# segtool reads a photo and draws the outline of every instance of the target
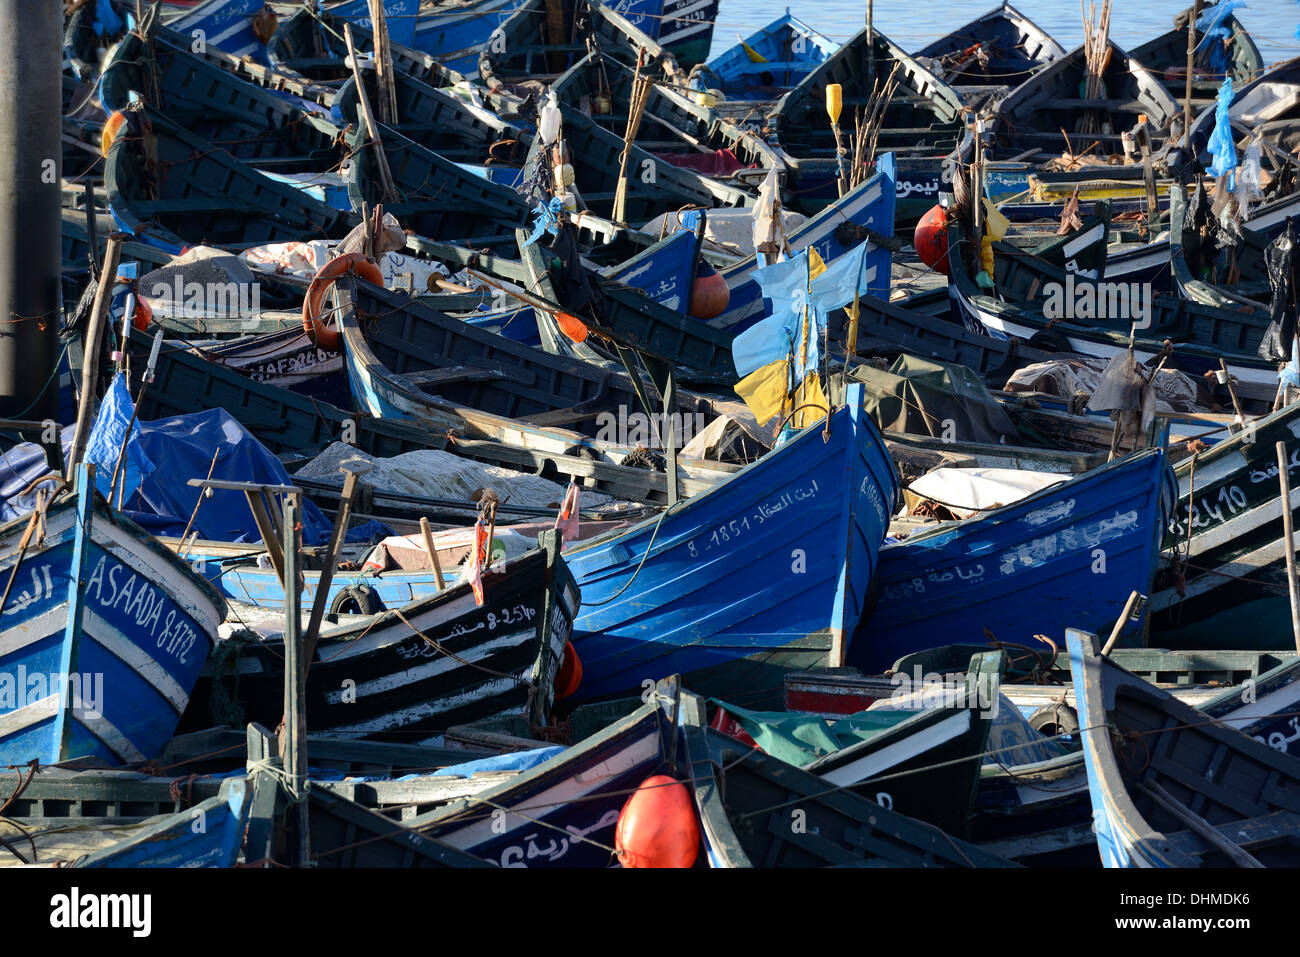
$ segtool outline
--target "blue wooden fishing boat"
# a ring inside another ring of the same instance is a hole
[[[1103,864],[1108,867],[1297,866],[1300,831],[1300,762],[1223,723],[1205,721],[1202,714],[1104,657],[1097,636],[1071,628],[1067,636],[1097,842]]]
[[[775,100],[797,84],[840,46],[815,30],[786,9],[786,13],[692,71],[691,86],[697,90],[719,90],[727,100],[758,101]]]
[[[827,264],[865,239],[871,239],[874,251],[869,255],[869,264],[877,269],[877,278],[870,284],[874,295],[888,300],[891,254],[887,248],[878,244],[878,239],[893,236],[895,222],[897,166],[893,153],[878,156],[874,173],[850,192],[792,230],[785,238],[792,254],[807,248],[813,248]],[[764,263],[756,254],[719,270],[726,281],[730,292],[727,308],[722,314],[711,320],[710,324],[737,332],[743,331],[766,314],[761,289],[752,273]]]
[[[0,574],[8,590],[0,611],[0,763],[22,764],[34,759],[48,765],[87,756],[115,765],[154,757],[171,737],[227,610],[224,599],[204,580],[121,513],[110,509],[94,492],[93,466],[78,471],[76,493],[60,498],[45,510],[42,537],[32,540],[41,516],[36,512],[0,527],[0,547],[6,556]]]
[[[613,0],[608,6],[655,40],[686,69],[705,61],[711,46],[714,27],[718,17],[719,0]]]
[[[202,37],[206,45],[215,47],[235,57],[250,57],[259,62],[266,62],[266,42],[257,36],[253,19],[268,9],[264,0],[206,0],[166,20],[167,27],[196,39]]]
[[[182,811],[144,822],[127,839],[95,852],[74,863],[78,867],[122,868],[233,867],[240,856],[250,808],[249,779],[238,777],[223,782],[217,795]]]
[[[862,615],[899,484],[879,432],[863,410],[861,385],[849,385],[844,406],[831,412],[828,423],[814,425],[706,493],[666,510],[660,517],[573,547],[565,556],[582,592],[583,604],[575,621],[574,642],[584,666],[583,699],[634,693],[646,682],[679,672],[703,693],[725,697],[744,691],[744,701],[754,704],[765,687],[779,688],[783,671],[844,662],[845,645]]]
[[[1098,630],[1117,620],[1132,591],[1148,594],[1166,527],[1177,501],[1177,485],[1162,450],[1139,451],[1071,480],[965,521],[943,524],[881,549],[876,579],[881,585],[878,606],[857,632],[849,651],[849,663],[868,673],[881,673],[902,655],[955,641],[980,642],[986,630],[999,640],[1048,649],[1037,636],[1045,635],[1059,646],[1070,621],[1085,620]],[[1142,622],[1129,621],[1121,634],[1130,637],[1141,634]]]
[[[548,724],[554,697],[553,681],[562,658],[580,596],[559,552],[558,532],[544,532],[541,547],[490,568],[483,576],[483,604],[478,604],[469,582],[450,582],[444,590],[428,592],[405,605],[322,631],[306,680],[306,705],[317,733],[409,743],[432,742],[449,727],[503,715],[520,715],[540,726]],[[284,669],[282,640],[243,640],[229,639],[195,691],[193,713],[198,727],[209,727],[233,698],[247,719],[269,725],[283,712]]]
[[[469,0],[469,2],[450,4],[438,4],[420,11],[410,44],[413,48],[430,54],[446,66],[469,77],[477,72],[479,54],[493,32],[516,11],[522,0]]]
[[[674,715],[681,688],[675,681],[649,687],[644,704],[626,717],[506,783],[405,821],[413,831],[505,867],[607,867],[615,864],[614,837],[619,814],[630,793],[647,778],[664,772],[680,776],[687,759]]]
[[[352,290],[340,282],[334,289],[349,381],[357,408],[379,418],[408,419],[425,426],[528,449],[597,457],[621,463],[635,449],[609,438],[609,411],[641,408],[633,382],[626,373],[596,366],[583,360],[548,354],[439,313],[404,295],[359,281]],[[708,400],[681,394],[671,414],[710,414]],[[679,467],[690,474],[696,470],[692,459],[678,458]]]

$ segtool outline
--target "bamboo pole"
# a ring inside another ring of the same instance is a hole
[[[1192,17],[1188,24],[1188,36],[1184,108],[1184,131],[1183,142],[1185,147],[1190,145],[1190,133],[1193,119],[1192,112],[1192,105],[1194,58],[1196,43],[1196,33],[1195,26],[1201,11],[1201,0],[1195,0]]]
[[[71,452],[66,467],[65,477],[70,481],[85,452],[97,383],[103,330],[125,234],[115,232],[108,237],[103,266],[101,270],[91,315],[83,341],[83,360],[78,411]],[[88,214],[95,215],[92,209]]]
[[[396,192],[380,133],[374,117],[365,87],[357,53],[353,40],[351,24],[347,23],[345,27],[345,40],[352,63],[352,70],[358,94],[358,101],[367,130],[367,137],[376,153],[376,162],[383,194],[383,202],[387,202],[396,196]]]

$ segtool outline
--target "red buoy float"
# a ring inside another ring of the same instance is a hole
[[[581,684],[583,673],[582,663],[571,641],[565,646],[561,664],[556,675],[554,686],[554,696],[556,701],[563,700],[573,695],[578,689]]]
[[[628,868],[690,868],[694,863],[698,852],[700,832],[691,795],[683,784],[666,775],[655,775],[642,782],[623,807],[616,824],[615,845],[621,865]]]
[[[588,327],[582,320],[568,312],[558,311],[555,316],[558,325],[562,332],[575,343],[581,343],[588,337]]]
[[[914,232],[914,246],[919,257],[926,265],[944,275],[949,275],[947,224],[947,211],[940,205],[935,205],[918,222]]]
[[[320,348],[330,352],[342,352],[341,334],[337,330],[326,327],[319,319],[325,295],[330,285],[344,275],[351,273],[376,285],[384,286],[384,279],[379,266],[359,253],[350,253],[332,259],[323,266],[312,280],[304,300],[302,318],[302,324],[312,342]]]
[[[725,278],[701,258],[697,263],[696,271],[691,293],[689,313],[692,317],[703,320],[709,320],[722,314],[727,308],[730,298],[730,291]]]

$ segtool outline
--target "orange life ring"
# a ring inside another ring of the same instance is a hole
[[[325,293],[338,278],[351,273],[369,282],[382,286],[384,282],[379,266],[359,253],[351,253],[334,258],[323,266],[312,280],[304,300],[302,319],[304,329],[314,344],[323,349],[336,353],[343,351],[340,333],[335,329],[327,328],[319,319]]]

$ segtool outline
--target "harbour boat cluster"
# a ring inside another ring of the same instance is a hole
[[[1250,867],[1300,865],[1300,590],[1292,525],[1300,506],[1300,316],[1300,60],[1268,65],[1228,0],[1187,9],[1164,34],[1125,51],[1110,36],[1111,0],[1087,10],[1073,50],[1007,3],[912,51],[871,22],[841,45],[789,13],[728,48],[712,35],[734,0],[308,0],[78,0],[45,33],[63,51],[61,123],[47,123],[60,172],[24,213],[27,251],[0,365],[0,769],[0,867]]]

